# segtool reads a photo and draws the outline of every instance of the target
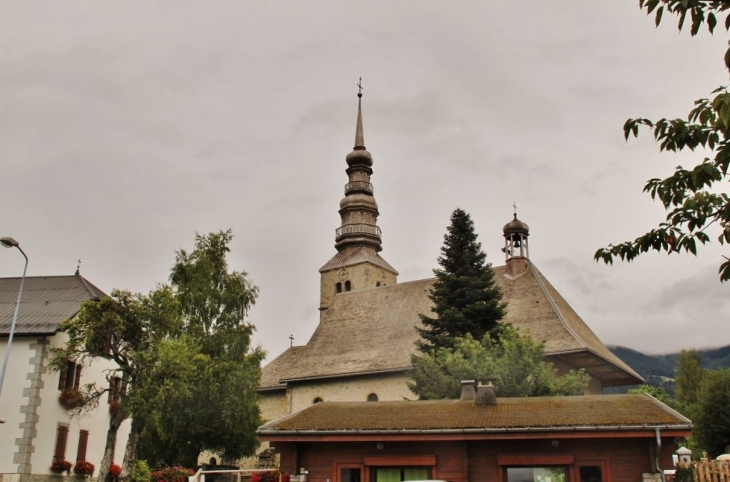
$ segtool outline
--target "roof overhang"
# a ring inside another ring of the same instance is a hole
[[[265,441],[316,442],[375,441],[392,440],[390,441],[475,440],[540,439],[552,437],[567,439],[606,438],[656,438],[657,429],[663,437],[686,437],[692,434],[692,424],[679,424],[675,425],[599,426],[532,428],[534,427],[496,428],[399,430],[276,430],[258,429],[257,434],[260,440]]]
[[[593,377],[601,380],[604,386],[615,386],[634,385],[646,383],[644,379],[638,374],[636,376],[616,366],[590,350],[585,349],[560,352],[552,352],[546,355],[547,360],[553,359],[566,364],[576,369],[583,369]]]

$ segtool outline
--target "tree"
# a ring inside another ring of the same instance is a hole
[[[700,387],[703,379],[705,370],[701,367],[701,354],[692,349],[688,351],[682,350],[679,355],[675,375],[675,394],[679,411],[687,415],[688,417],[693,418],[698,400]]]
[[[506,304],[501,301],[501,292],[494,280],[494,274],[490,264],[486,264],[486,254],[482,251],[470,215],[458,208],[451,214],[451,222],[446,233],[438,262],[442,269],[434,269],[436,280],[429,295],[433,305],[432,312],[437,316],[431,317],[421,314],[420,318],[425,328],[417,328],[422,340],[418,340],[418,347],[421,352],[425,353],[442,348],[453,348],[456,339],[470,334],[474,339],[481,340],[486,334],[494,334],[505,312]]]
[[[697,439],[698,444],[714,458],[725,452],[725,448],[730,442],[730,368],[725,370],[707,371],[703,379],[698,396],[697,408],[693,433]]]
[[[98,482],[105,481],[109,468],[118,430],[125,417],[132,411],[129,401],[138,386],[145,383],[157,361],[158,346],[180,329],[181,319],[176,301],[170,288],[162,285],[148,295],[132,294],[126,291],[114,290],[110,297],[85,302],[76,317],[62,323],[59,329],[68,335],[68,342],[63,348],[52,348],[51,368],[62,371],[69,359],[87,365],[100,358],[108,358],[116,365],[106,371],[107,385],[87,384],[84,388],[84,403],[75,413],[79,414],[96,406],[104,393],[119,406],[111,413],[104,454],[98,470]],[[135,435],[144,424],[149,405],[144,403],[142,397],[135,407],[130,439],[134,439]],[[123,466],[126,471],[130,469],[134,459],[125,453]]]
[[[629,389],[628,393],[632,394],[645,393],[655,398],[659,401],[665,404],[670,407],[674,407],[675,403],[673,399],[669,396],[663,387],[645,384],[643,384],[636,388]]]
[[[509,324],[499,331],[497,340],[486,334],[480,341],[468,334],[463,338],[456,338],[454,348],[444,348],[413,358],[412,381],[408,383],[409,388],[422,399],[458,398],[460,394],[460,381],[494,379],[496,395],[503,397],[546,396],[557,395],[581,395],[587,389],[590,377],[584,370],[572,371],[559,377],[556,367],[544,360],[544,344],[535,342],[527,335],[523,335]]]
[[[175,263],[171,271],[170,281],[180,307],[183,319],[181,339],[195,350],[192,359],[192,370],[187,378],[179,378],[159,392],[157,407],[140,440],[141,453],[149,462],[194,466],[201,451],[208,450],[220,453],[227,460],[234,460],[253,453],[258,443],[255,434],[255,428],[261,423],[257,394],[260,378],[260,364],[265,354],[259,347],[251,349],[251,336],[255,327],[245,319],[255,300],[259,289],[249,281],[245,272],[229,271],[226,257],[232,237],[231,230],[196,236],[194,249],[189,253],[184,250],[177,252]]]
[[[656,141],[660,143],[660,151],[674,151],[703,149],[712,154],[712,158],[706,157],[694,167],[688,169],[678,166],[672,175],[664,179],[654,178],[647,182],[644,189],[654,199],[659,199],[668,212],[665,220],[656,228],[632,240],[597,250],[593,258],[611,264],[615,257],[629,261],[648,251],[689,252],[696,255],[698,245],[712,241],[708,233],[714,227],[718,242],[722,245],[730,242],[730,196],[721,181],[727,180],[730,161],[730,94],[725,86],[713,91],[713,99],[698,99],[686,119],[662,119],[656,122],[644,118],[628,119],[624,125],[624,135],[627,140],[632,134],[637,138],[640,125],[653,130]],[[640,8],[655,14],[655,24],[659,25],[665,12],[679,16],[678,27],[681,32],[688,14],[692,21],[690,35],[695,36],[704,23],[712,34],[717,24],[717,14],[730,10],[730,1],[700,0],[640,0]],[[730,280],[730,258],[723,256],[725,261],[720,264],[719,273],[721,281]],[[725,55],[725,63],[730,69],[730,48]],[[730,27],[730,15],[726,15],[724,23],[726,30]]]

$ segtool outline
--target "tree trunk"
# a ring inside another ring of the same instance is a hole
[[[142,423],[136,418],[132,419],[131,427],[126,446],[122,466],[122,471],[120,477],[120,481],[124,481],[128,480],[131,471],[136,459],[136,449],[142,428]]]
[[[110,417],[109,427],[107,432],[106,443],[103,457],[98,470],[97,482],[105,482],[108,474],[111,463],[113,463],[112,456],[117,437],[118,430],[124,419],[124,412],[121,407]]]

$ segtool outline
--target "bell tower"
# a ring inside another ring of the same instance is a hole
[[[345,196],[340,202],[341,225],[335,232],[335,247],[338,253],[320,269],[321,283],[320,310],[326,310],[330,305],[338,293],[374,288],[397,283],[398,272],[378,254],[382,249],[381,229],[376,225],[379,212],[371,181],[373,160],[371,154],[365,149],[362,116],[362,88],[359,82],[358,103],[355,143],[353,151],[346,156],[348,181],[344,189]]]
[[[505,240],[505,244],[502,250],[505,254],[506,258],[506,275],[512,277],[516,277],[526,272],[529,261],[529,245],[528,243],[529,229],[528,225],[517,218],[515,206],[514,218],[503,227],[503,233]]]

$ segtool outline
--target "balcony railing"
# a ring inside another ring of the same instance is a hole
[[[340,227],[336,231],[336,240],[338,240],[342,237],[346,235],[353,234],[361,234],[377,236],[380,240],[381,236],[381,230],[378,226],[374,225],[364,224],[349,224]]]
[[[345,184],[345,194],[346,195],[353,191],[362,191],[370,193],[374,193],[374,188],[372,184],[368,182],[362,181],[355,181]]]

